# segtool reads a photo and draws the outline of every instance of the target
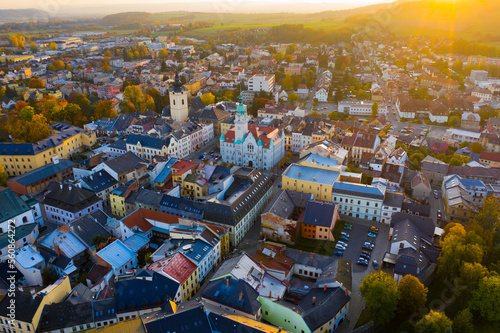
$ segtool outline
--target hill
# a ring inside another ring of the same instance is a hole
[[[143,23],[149,19],[152,13],[144,12],[123,12],[121,13],[113,14],[103,17],[101,24],[107,26],[111,26],[123,24],[129,24],[133,22],[139,22]]]
[[[15,22],[26,21],[36,21],[45,19],[49,17],[48,13],[42,10],[34,9],[28,8],[30,9],[0,9],[0,23],[5,22],[12,22],[17,21]]]

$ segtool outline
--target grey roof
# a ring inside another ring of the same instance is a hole
[[[74,186],[66,184],[60,184],[52,181],[47,188],[44,199],[42,202],[44,205],[48,205],[59,208],[63,210],[72,212],[74,213],[79,211],[100,201],[100,200],[94,192]]]
[[[297,250],[295,249],[285,248],[285,255],[290,258],[296,263],[311,267],[315,267],[320,269],[324,269],[336,261],[336,259],[328,256],[316,254],[311,252]]]
[[[79,238],[89,247],[93,247],[93,238],[96,236],[104,236],[106,239],[112,235],[106,230],[103,225],[96,221],[94,217],[90,215],[86,215],[72,221],[67,224],[74,234]]]
[[[67,328],[69,322],[71,326],[82,325],[93,322],[92,305],[90,301],[84,303],[74,304],[69,301],[63,301],[58,303],[48,304],[44,306],[38,328],[41,332],[52,331]]]
[[[139,141],[142,147],[151,148],[158,150],[161,150],[164,146],[168,147],[170,143],[170,137],[164,138],[153,137],[148,135],[134,134],[130,134],[127,138],[126,144],[134,145],[138,145]]]
[[[116,140],[116,141],[108,145],[109,149],[110,148],[120,149],[126,151],[126,142],[122,139],[118,140]]]
[[[71,263],[71,259],[62,254],[58,254],[56,258],[52,263],[52,265],[57,267],[63,270]],[[42,253],[42,251],[40,247],[39,249],[40,252],[45,259],[45,257]],[[47,249],[43,247],[44,250],[47,250]],[[50,251],[52,252],[52,250],[48,249]]]
[[[163,199],[164,195],[164,194],[151,190],[144,189],[140,189],[137,193],[137,196],[136,196],[134,201],[140,203],[157,207],[159,207]]]
[[[69,160],[65,159],[61,159],[57,164],[51,163],[48,164],[35,169],[13,178],[8,180],[17,182],[22,185],[27,186],[32,184],[38,181],[45,179],[62,171],[75,166],[75,163]]]
[[[262,305],[258,302],[259,293],[246,282],[242,279],[237,280],[233,278],[228,278],[226,279],[219,279],[211,282],[206,286],[201,295],[204,298],[220,304],[224,307],[227,307],[253,315],[257,315]]]
[[[430,217],[431,209],[430,205],[424,205],[417,203],[407,202],[403,202],[401,208],[403,212],[409,212],[407,213],[417,214],[421,216]]]
[[[274,195],[270,203],[266,207],[263,212],[264,213],[270,212],[274,214],[283,218],[289,218],[293,212],[295,207],[306,208],[308,202],[312,196],[312,194],[305,193],[296,191],[288,190],[281,189],[276,195]]]
[[[106,170],[102,170],[81,178],[80,181],[86,185],[85,187],[95,193],[98,193],[111,187],[112,187],[119,182],[113,178]]]
[[[391,225],[393,227],[400,221],[408,220],[412,222],[419,230],[429,237],[434,237],[435,226],[433,221],[431,218],[423,216],[419,216],[398,212],[392,216]]]
[[[128,152],[104,163],[108,166],[108,167],[117,173],[120,174],[136,167],[140,163],[145,161],[139,157],[132,152]]]
[[[319,201],[310,200],[307,205],[303,219],[303,221],[305,224],[321,226],[326,227],[330,227],[334,218],[336,207],[335,203]]]
[[[1,235],[0,233],[0,249],[4,249],[5,248],[9,245],[11,241],[15,240],[16,241],[22,239],[32,233],[35,228],[37,227],[37,223],[31,223],[29,224],[24,224],[17,227],[13,228],[13,235],[6,230],[5,229]]]
[[[68,299],[67,300],[74,304],[84,303],[89,301],[93,299],[94,294],[89,288],[81,283],[79,283],[79,284],[75,286],[69,295]]]
[[[145,330],[149,333],[181,332],[191,333],[189,332],[198,333],[211,333],[212,331],[207,315],[201,305],[197,305],[196,307],[183,310],[184,307],[189,307],[185,302],[183,305],[179,305],[176,313],[168,316],[161,316],[157,319],[150,320],[144,323]]]
[[[16,320],[23,322],[32,322],[34,316],[37,312],[43,298],[40,296],[32,297],[30,293],[20,292],[16,290],[12,296],[10,293],[6,294],[0,301],[0,316],[7,317],[10,312],[7,305],[11,304],[11,300],[14,300],[16,305],[22,305],[22,311],[16,311]]]
[[[116,318],[116,303],[115,298],[110,298],[102,300],[96,300],[92,301],[92,305],[93,315],[94,322],[97,322]]]
[[[386,192],[386,194],[383,203],[386,206],[393,207],[397,207],[401,208],[404,199],[404,195],[401,193],[390,192]]]

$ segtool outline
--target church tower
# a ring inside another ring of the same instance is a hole
[[[174,84],[173,82],[169,88],[170,104],[170,110],[171,118],[175,121],[184,122],[188,120],[188,95],[187,90],[180,81],[178,73],[176,72]]]
[[[235,125],[235,142],[237,141],[241,141],[246,134],[248,133],[248,126],[249,118],[246,112],[246,110],[242,100],[242,96],[240,93],[239,102],[239,103],[236,110],[234,123]]]

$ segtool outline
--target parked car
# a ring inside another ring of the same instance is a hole
[[[367,236],[370,237],[374,238],[377,237],[377,234],[373,232],[368,232]]]
[[[440,220],[442,219],[441,211],[439,209],[437,212],[437,219]]]
[[[203,154],[199,156],[198,159],[203,160],[204,158],[204,154]]]
[[[370,245],[364,244],[362,247],[362,249],[372,251],[374,247]]]
[[[374,232],[378,232],[379,230],[380,229],[374,226],[373,226],[369,229]]]
[[[348,244],[342,241],[337,241],[337,244],[341,244],[342,246],[347,247],[348,245]]]
[[[351,236],[349,234],[345,232],[341,232],[340,235],[348,238]]]
[[[348,227],[352,229],[353,225],[348,223],[347,222],[344,226],[344,227]]]
[[[369,260],[371,256],[367,254],[361,253],[360,256],[360,258],[363,258]]]
[[[352,230],[352,226],[346,224],[346,225],[343,226],[343,229],[346,230]]]
[[[334,257],[335,256],[342,257],[343,255],[343,251],[337,250],[333,252]]]
[[[346,249],[346,247],[342,245],[337,243],[335,247],[336,251],[337,250],[345,251]]]
[[[347,242],[349,242],[349,238],[346,237],[342,235],[339,237],[339,240]]]
[[[438,199],[438,194],[437,190],[434,190],[433,192],[435,199]]]
[[[371,262],[373,263],[372,264],[375,269],[378,270],[379,266],[378,262],[375,260]]]
[[[368,266],[368,261],[363,259],[364,258],[360,258],[357,260],[357,264],[359,265]]]
[[[362,255],[363,254],[370,256],[370,252],[366,251],[362,251]]]

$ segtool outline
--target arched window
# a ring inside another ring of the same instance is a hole
[[[182,100],[182,105],[186,104],[185,103],[185,100],[183,98]]]
[[[27,217],[25,215],[22,220],[24,222],[22,223],[27,223],[28,221]]]
[[[175,98],[173,101],[173,105],[175,105]]]
[[[253,152],[254,148],[253,144],[248,144],[247,148],[249,152]]]

